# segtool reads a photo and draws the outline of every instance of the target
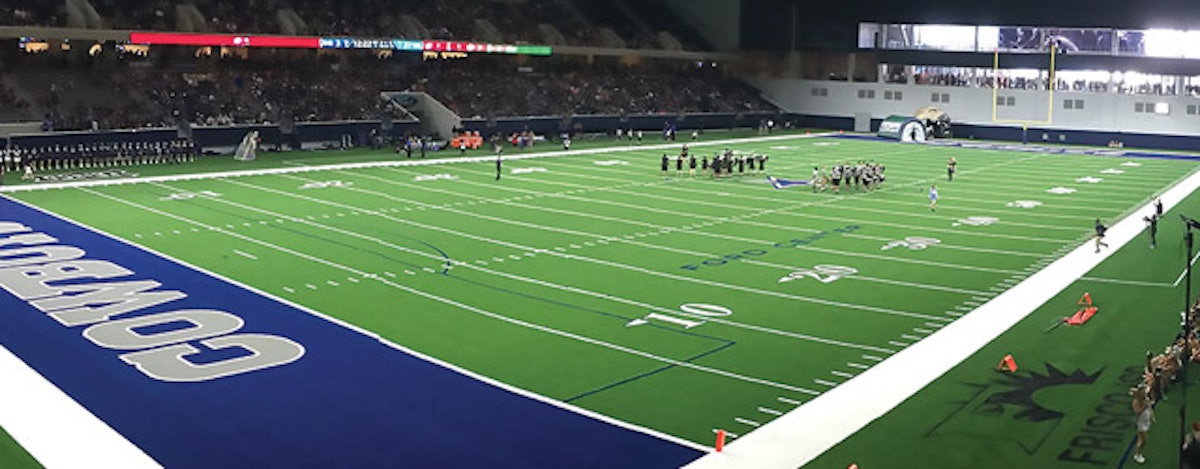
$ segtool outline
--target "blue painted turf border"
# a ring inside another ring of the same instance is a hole
[[[0,343],[164,466],[173,468],[264,467],[678,467],[703,454],[699,450],[604,422],[513,393],[396,350],[373,337],[342,327],[308,312],[1,196],[0,221],[15,221],[57,238],[58,244],[78,247],[89,253],[86,258],[111,262],[136,272],[131,278],[161,281],[160,290],[181,290],[187,298],[128,314],[133,316],[184,309],[212,309],[230,312],[246,320],[240,332],[270,334],[290,338],[306,347],[305,356],[285,366],[198,383],[170,383],[153,380],[117,359],[118,352],[98,347],[79,334],[84,327],[67,328],[12,294],[0,293]],[[63,442],[63,451],[70,451],[70,442]]]

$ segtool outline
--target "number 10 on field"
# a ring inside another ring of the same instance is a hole
[[[731,315],[732,311],[728,308],[716,305],[697,303],[689,303],[680,306],[680,311],[692,319],[667,314],[649,313],[644,317],[633,319],[627,323],[625,327],[634,327],[649,324],[653,321],[660,323],[667,323],[682,326],[685,330],[705,324],[706,320],[699,320],[695,317],[723,317]]]

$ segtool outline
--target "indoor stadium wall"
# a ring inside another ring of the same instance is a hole
[[[993,117],[993,90],[989,88],[871,83],[788,79],[750,79],[750,83],[761,90],[765,97],[789,112],[802,117],[801,125],[846,130],[853,129],[855,115],[869,114],[876,129],[879,120],[893,114],[912,115],[922,106],[938,106],[951,116],[955,137],[1018,141],[1023,139],[1020,121],[1029,121],[1027,139],[1059,143],[1101,145],[1117,139],[1130,146],[1176,149],[1194,149],[1200,147],[1200,113],[1187,114],[1189,104],[1195,112],[1200,101],[1193,97],[1082,92],[1054,92],[1053,111],[1049,109],[1049,92],[1042,90],[998,90],[999,97],[1014,97],[1014,106],[996,106]],[[1160,102],[1166,104],[1166,114],[1153,112]],[[1065,109],[1065,100],[1072,100],[1071,109]],[[1140,102],[1142,112],[1137,111]]]

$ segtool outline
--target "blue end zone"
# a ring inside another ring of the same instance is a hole
[[[11,293],[0,292],[0,343],[163,465],[173,468],[263,467],[678,467],[702,455],[700,451],[636,431],[624,429],[504,390],[396,350],[376,340],[303,311],[1,197],[0,222],[17,222],[58,239],[58,244],[78,247],[87,252],[86,258],[112,262],[135,272],[136,279],[152,279],[164,284],[157,290],[180,290],[188,297],[128,314],[134,316],[186,309],[210,309],[229,312],[246,320],[239,333],[258,333],[287,337],[307,349],[302,358],[287,365],[195,383],[158,382],[117,358],[123,352],[99,347],[80,334],[86,326],[66,327]],[[138,330],[144,334],[174,330],[178,325]],[[64,441],[62,451],[71,451],[70,441]]]

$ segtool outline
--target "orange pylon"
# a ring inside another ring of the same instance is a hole
[[[1090,293],[1086,292],[1085,292],[1081,298],[1077,303],[1079,305],[1085,305],[1090,306],[1093,304],[1090,295]]]
[[[1011,354],[1006,354],[997,366],[996,369],[998,371],[1002,371],[1013,372],[1017,371],[1018,367],[1015,360]]]

